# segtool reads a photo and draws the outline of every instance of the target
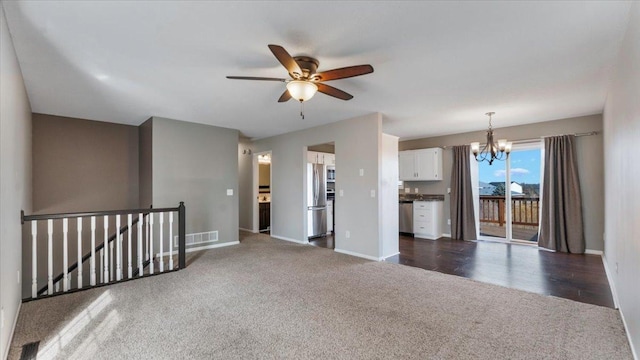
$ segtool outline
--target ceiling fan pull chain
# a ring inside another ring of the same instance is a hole
[[[301,110],[300,114],[303,121],[304,119],[304,102],[301,101]]]

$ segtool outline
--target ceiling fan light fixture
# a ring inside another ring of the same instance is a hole
[[[291,97],[301,102],[307,101],[314,96],[318,89],[317,85],[311,82],[302,80],[293,80],[288,82],[286,86],[289,93]]]

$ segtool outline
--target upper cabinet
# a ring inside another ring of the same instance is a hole
[[[435,181],[442,180],[442,148],[430,148],[428,149],[412,150],[399,152],[399,176],[401,181]]]
[[[308,151],[307,154],[307,158],[308,163],[320,164],[331,165],[335,165],[335,154],[325,153],[312,151]]]

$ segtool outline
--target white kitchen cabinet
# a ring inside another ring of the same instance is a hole
[[[443,201],[413,201],[413,227],[414,237],[430,239],[434,240],[440,238],[442,235],[442,228],[441,221],[443,217]]]
[[[335,165],[335,154],[326,153],[311,151],[307,151],[307,162],[316,164]]]
[[[404,181],[435,181],[442,180],[442,148],[428,148],[430,149],[411,150],[399,152],[399,180]]]

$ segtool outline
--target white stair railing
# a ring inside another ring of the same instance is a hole
[[[142,209],[114,211],[36,215],[25,216],[22,212],[22,223],[31,222],[31,297],[23,300],[29,300],[93,287],[184,268],[186,264],[185,257],[185,208],[182,202],[177,208]],[[39,271],[39,249],[46,249],[46,275]],[[172,241],[174,230],[174,213],[178,213],[178,225],[179,242],[176,250]],[[46,242],[39,243],[39,225],[46,225]],[[102,221],[102,242],[97,244],[97,230]],[[76,223],[76,232],[69,232],[69,219],[74,219]],[[110,236],[110,217],[114,218],[115,226]],[[174,267],[173,255],[177,249],[178,267]],[[83,227],[84,218],[90,219],[90,227]],[[126,215],[126,225],[121,227],[121,215]],[[159,254],[153,254],[154,244],[158,244]],[[69,267],[69,260],[74,258],[73,252],[77,261]],[[84,276],[85,264],[88,268],[88,279]],[[165,238],[165,227],[168,227],[169,238]],[[165,222],[165,213],[168,213],[168,223]],[[155,214],[158,213],[158,221],[154,222]],[[87,246],[89,251],[83,255],[83,251]],[[123,240],[126,232],[126,248]],[[74,274],[77,281],[72,281]],[[157,260],[158,267],[153,266]]]

